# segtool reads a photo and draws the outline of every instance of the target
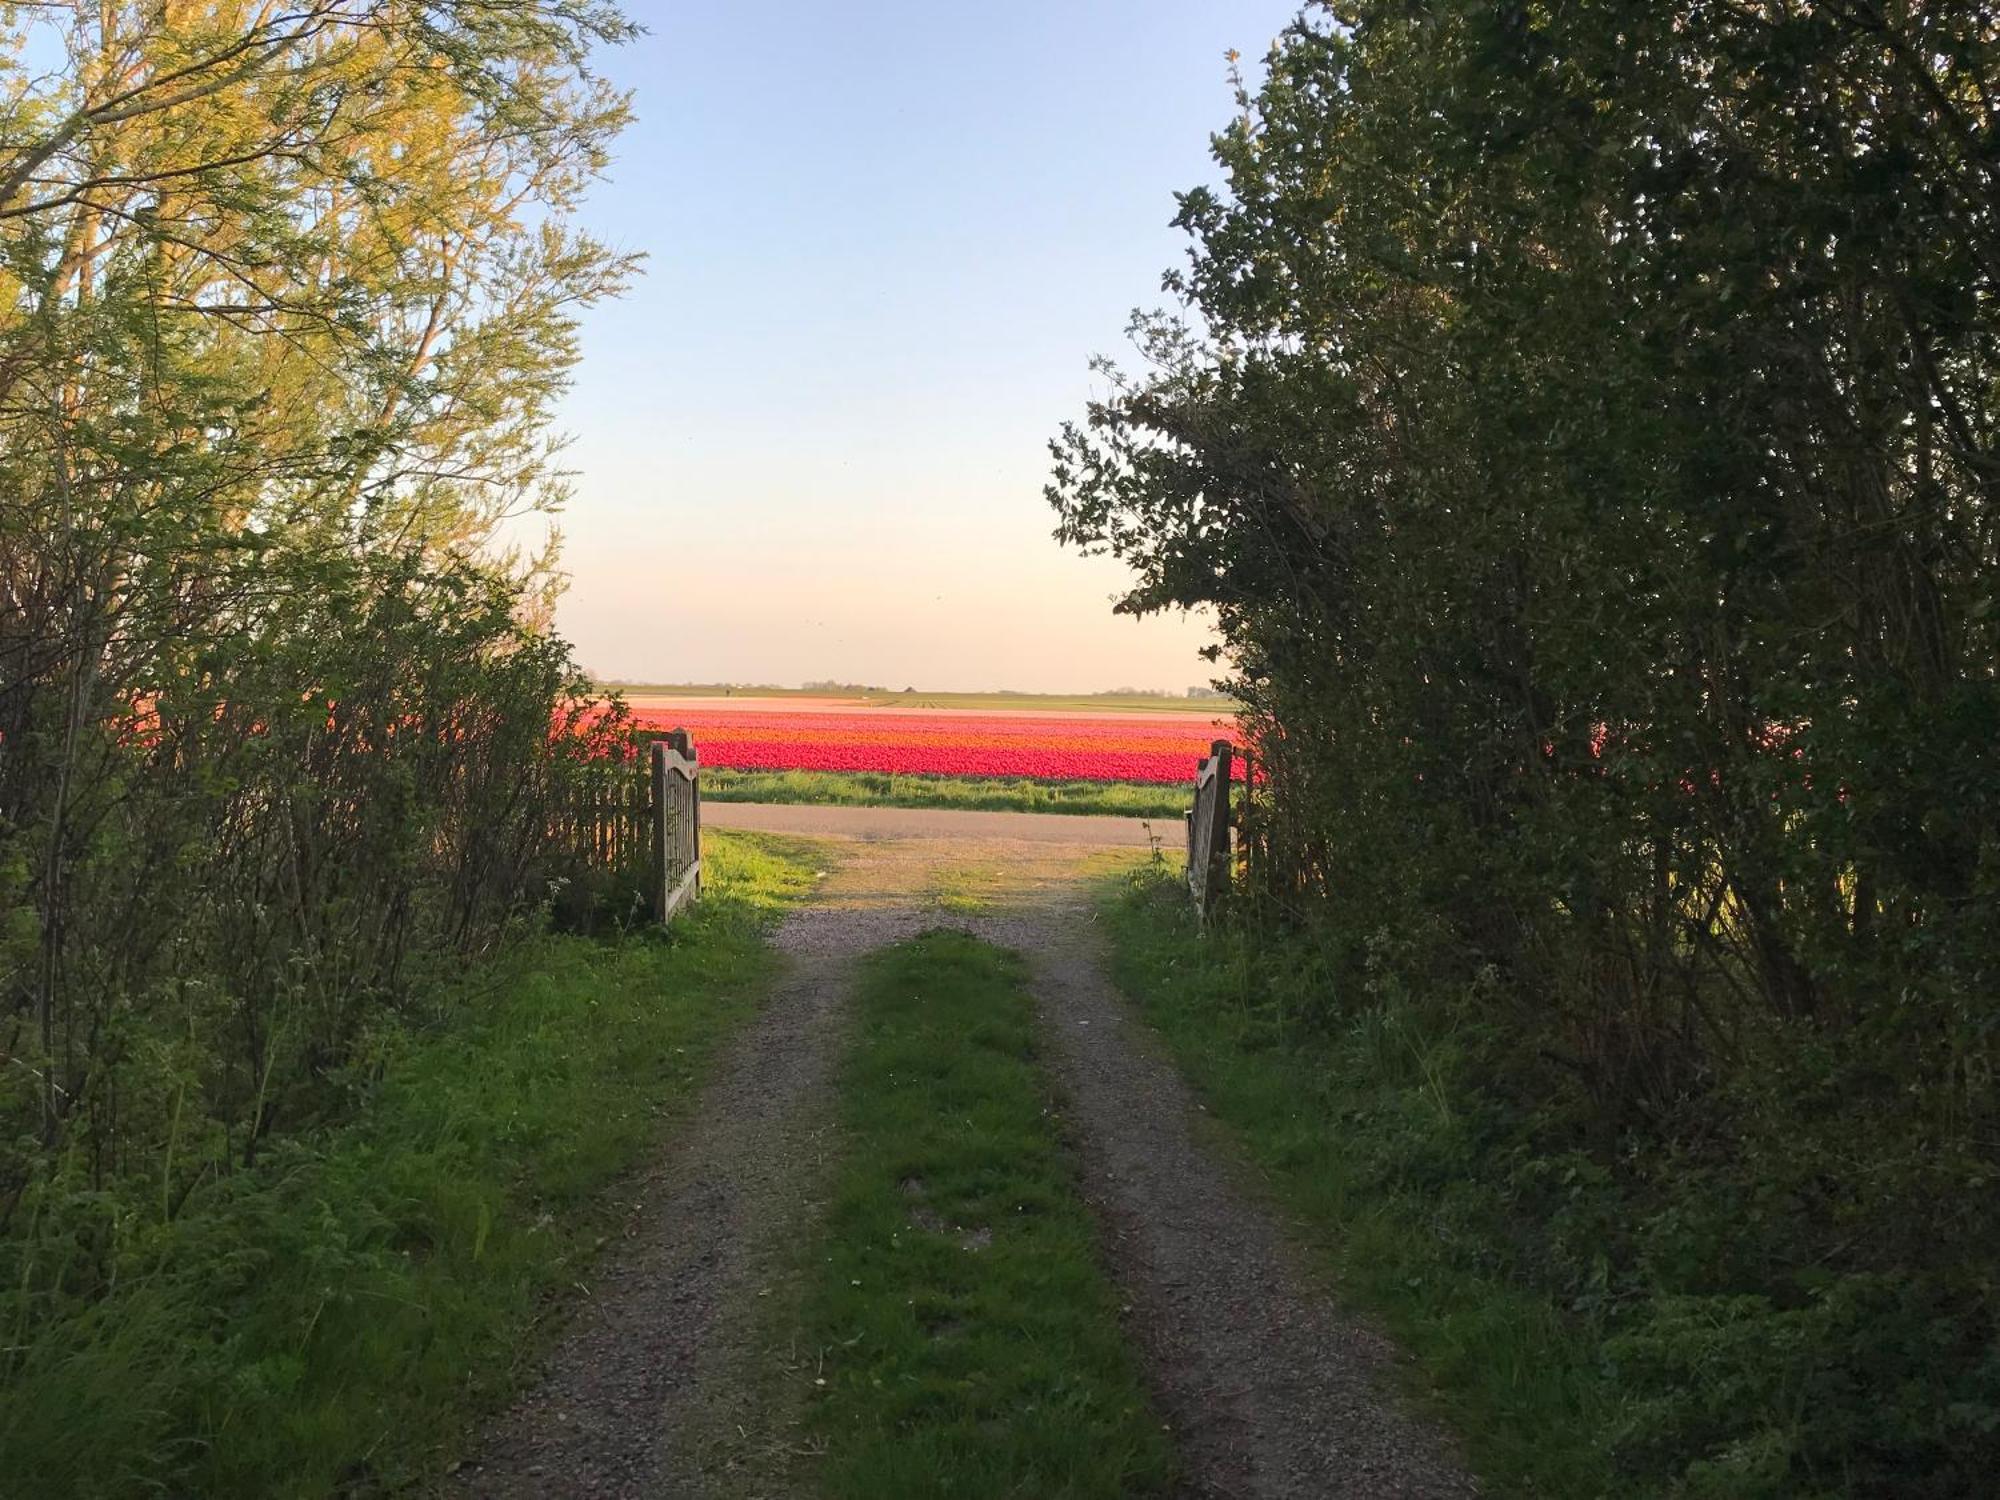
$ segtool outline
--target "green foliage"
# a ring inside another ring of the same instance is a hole
[[[1314,1254],[1332,1266],[1343,1298],[1382,1317],[1414,1359],[1409,1383],[1463,1438],[1480,1479],[1497,1495],[1586,1498],[1657,1491],[1613,1466],[1611,1440],[1630,1403],[1596,1356],[1606,1290],[1597,1261],[1601,1222],[1620,1208],[1591,1163],[1573,1153],[1536,1154],[1478,1084],[1493,1051],[1489,1040],[1470,1035],[1439,999],[1385,979],[1334,1011],[1324,956],[1300,938],[1279,941],[1237,924],[1196,931],[1181,882],[1156,869],[1105,888],[1114,977],[1161,1036],[1213,1115],[1233,1131],[1305,1233]],[[1545,1268],[1558,1261],[1573,1274],[1553,1275]]]
[[[366,1098],[438,983],[513,940],[573,871],[557,833],[572,790],[624,737],[547,623],[551,563],[500,547],[501,519],[561,500],[548,423],[576,356],[574,310],[616,290],[630,265],[575,230],[574,213],[626,111],[585,65],[588,47],[629,33],[613,6],[589,0],[317,0],[295,7],[219,4],[0,5],[0,770],[0,1258],[7,1285],[0,1379],[9,1389],[10,1442],[53,1444],[69,1411],[81,1462],[109,1464],[84,1487],[127,1487],[164,1463],[160,1445],[201,1433],[203,1462],[224,1464],[211,1421],[311,1390],[302,1341],[347,1325],[329,1309],[241,1354],[218,1354],[231,1298],[302,1266],[328,1286],[389,1291],[400,1273],[386,1246],[416,1218],[471,1212],[388,1178],[344,1220],[277,1187],[339,1170],[318,1159],[320,1133]],[[273,1419],[227,1449],[250,1454],[288,1429]],[[178,1369],[177,1343],[215,1377]]]
[[[1469,994],[1381,967],[1354,979],[1303,931],[1282,936],[1239,921],[1196,931],[1179,881],[1153,871],[1118,889],[1107,908],[1118,975],[1220,1118],[1236,1130],[1337,1270],[1344,1293],[1383,1315],[1416,1358],[1424,1391],[1466,1439],[1481,1475],[1500,1492],[1526,1496],[1970,1494],[1993,1460],[1997,1364],[1989,1332],[1967,1314],[1983,1293],[1983,1265],[1944,1266],[1926,1243],[1941,1217],[1924,1199],[1964,1169],[1847,1119],[1847,1138],[1828,1139],[1819,1101],[1767,1081],[1740,1085],[1758,1124],[1667,1143],[1635,1130],[1599,1152],[1576,1091],[1551,1074],[1532,1087],[1514,1035],[1486,1026]],[[1860,1235],[1902,1272],[1858,1270],[1828,1249]]]
[[[254,1169],[195,1187],[171,1218],[71,1179],[39,1199],[35,1220],[0,1252],[0,1323],[10,1350],[0,1397],[0,1466],[21,1494],[313,1496],[383,1489],[432,1473],[451,1456],[461,1426],[518,1378],[523,1342],[616,1226],[619,1205],[603,1193],[689,1102],[711,1056],[752,1007],[771,967],[761,936],[775,910],[811,887],[816,852],[794,843],[723,833],[710,841],[708,894],[673,930],[604,946],[573,938],[526,939],[456,984],[426,992],[409,1026],[375,1037],[370,1066],[348,1075],[349,1119],[276,1142]]]
[[[826,1253],[810,1268],[802,1328],[816,1378],[809,1424],[825,1446],[821,1484],[833,1496],[941,1493],[970,1496],[1125,1496],[1163,1492],[1170,1474],[1171,1452],[1150,1409],[1120,1327],[1113,1293],[1098,1270],[1094,1229],[1036,1071],[1032,1006],[1019,959],[959,934],[940,931],[870,957],[858,986],[858,1032],[841,1078],[842,1161],[829,1212]]]
[[[1137,326],[1145,366],[1058,441],[1052,494],[1065,540],[1125,557],[1141,577],[1125,608],[1215,607],[1263,781],[1246,818],[1247,921],[1296,933],[1326,977],[1290,1002],[1337,1032],[1386,984],[1441,1009],[1425,1046],[1477,1050],[1477,1095],[1526,1133],[1525,1161],[1575,1161],[1633,1213],[1576,1217],[1559,1194],[1538,1201],[1552,1234],[1605,1258],[1603,1295],[1660,1309],[1652,1335],[1625,1321],[1631,1372],[1694,1368],[1704,1318],[1727,1350],[1792,1349],[1792,1373],[1637,1425],[1631,1442],[1705,1493],[1950,1495],[1994,1467],[2000,1306],[1995,1290],[2000,821],[1994,489],[2000,386],[1992,280],[2000,255],[1989,100],[2000,90],[2000,45],[1981,6],[1358,3],[1314,8],[1285,34],[1216,150],[1227,184],[1181,198],[1191,258],[1170,281],[1185,307]]]

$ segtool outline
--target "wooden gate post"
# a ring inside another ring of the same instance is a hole
[[[1213,806],[1213,822],[1209,845],[1210,868],[1208,905],[1212,908],[1229,890],[1232,871],[1231,831],[1233,824],[1232,793],[1232,771],[1233,747],[1228,740],[1215,740],[1211,747],[1215,770],[1215,792]]]
[[[692,859],[694,871],[693,891],[697,899],[703,882],[702,872],[701,793],[698,766],[698,757],[690,731],[679,727],[669,734],[668,739],[676,753],[689,765],[696,768],[689,778],[690,787],[689,808]]]
[[[1199,763],[1193,806],[1188,816],[1188,884],[1202,921],[1227,892],[1231,876],[1231,773],[1233,748],[1228,740],[1215,740],[1210,755]]]
[[[701,887],[701,865],[699,761],[691,735],[684,729],[677,729],[653,741],[654,834],[657,874],[654,884],[656,920],[666,924],[687,901],[698,898]]]
[[[655,738],[650,744],[651,830],[651,876],[649,896],[656,920],[665,921],[669,913],[668,904],[672,883],[668,854],[668,821],[671,814],[668,786],[667,745]]]

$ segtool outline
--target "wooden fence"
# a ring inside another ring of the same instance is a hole
[[[1187,815],[1187,882],[1198,913],[1204,922],[1228,891],[1231,874],[1231,797],[1233,746],[1226,739],[1212,742],[1210,755],[1199,761],[1192,806]]]
[[[701,861],[699,759],[689,732],[679,728],[652,743],[650,758],[651,802],[657,813],[652,824],[653,846],[651,891],[657,920],[668,923],[685,902],[698,897],[701,880]]]
[[[701,881],[699,758],[688,731],[679,729],[650,743],[643,766],[607,764],[585,780],[552,829],[552,841],[587,867],[642,879],[648,907],[658,922],[667,922],[689,901],[698,897]]]

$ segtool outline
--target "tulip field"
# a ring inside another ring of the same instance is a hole
[[[789,712],[667,708],[634,713],[641,729],[689,728],[694,734],[704,766],[730,769],[871,772],[972,777],[1020,777],[1045,780],[1174,783],[1187,781],[1212,740],[1227,730],[1206,716],[1171,720],[1113,713],[1099,718],[883,710]]]
[[[1231,725],[1211,712],[1041,711],[859,706],[850,701],[746,698],[637,700],[632,703],[634,725],[643,735],[683,726],[694,734],[710,795],[761,800],[872,801],[1005,805],[1054,810],[1160,813],[1175,805],[1213,739],[1230,735]]]

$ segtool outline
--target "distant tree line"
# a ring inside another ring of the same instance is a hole
[[[1315,6],[1285,34],[1214,149],[1227,181],[1180,198],[1189,259],[1167,282],[1179,305],[1135,325],[1141,364],[1054,445],[1059,536],[1138,569],[1124,610],[1215,609],[1263,786],[1254,815],[1262,859],[1244,918],[1290,929],[1330,958],[1329,1025],[1402,985],[1477,1053],[1493,1162],[1513,1162],[1518,1203],[1547,1228],[1568,1200],[1532,1173],[1574,1151],[1570,1194],[1608,1176],[1626,1212],[1551,1257],[1548,1276],[1578,1306],[1608,1307],[1626,1377],[1655,1393],[1621,1451],[1667,1458],[1690,1494],[1974,1494],[2000,1469],[2000,566],[2000,37],[1991,7],[1966,0],[1589,0],[1565,5],[1444,0]]]
[[[588,72],[588,49],[630,29],[600,0],[306,0],[290,5],[0,4],[0,677],[0,1310],[2,1386],[41,1325],[87,1303],[152,1221],[256,1159],[269,1139],[339,1113],[365,1091],[380,1037],[440,966],[486,949],[563,873],[547,834],[571,770],[603,748],[589,685],[547,626],[553,559],[510,555],[494,543],[501,520],[561,499],[547,419],[576,356],[574,310],[618,289],[629,264],[572,227],[572,212],[626,116],[626,102]]]

